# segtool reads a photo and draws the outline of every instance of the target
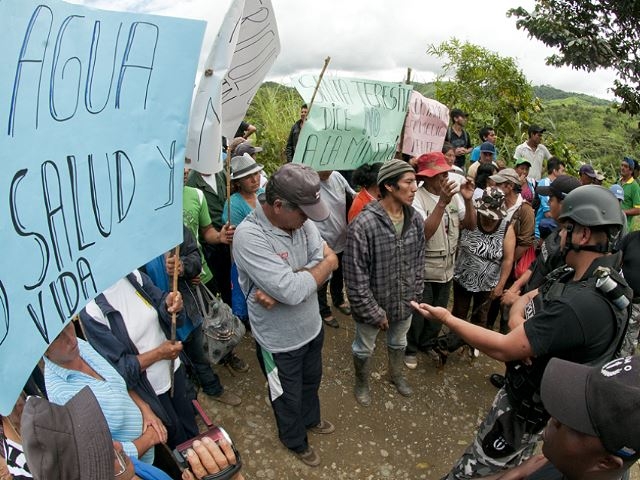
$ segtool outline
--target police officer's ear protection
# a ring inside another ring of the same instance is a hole
[[[591,251],[601,253],[607,253],[611,251],[611,247],[616,243],[621,231],[611,227],[607,233],[607,242],[604,246],[600,244],[596,245],[586,245],[582,246],[572,244],[572,235],[575,228],[575,223],[571,222],[567,222],[565,226],[566,233],[565,247],[563,251],[563,256],[566,256],[569,250],[578,251]],[[588,228],[593,232],[593,228],[585,226],[582,228]]]

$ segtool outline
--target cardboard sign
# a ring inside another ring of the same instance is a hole
[[[308,164],[317,171],[328,170],[352,170],[364,164],[387,161],[394,156],[405,117],[412,86],[400,83],[391,83],[368,80],[325,76],[319,88],[310,112],[305,122],[297,144],[293,162]],[[295,80],[294,85],[305,101],[309,102],[317,82],[317,76],[305,75]]]
[[[184,145],[195,74],[205,26],[204,22],[146,15],[102,11],[51,0],[3,0],[0,4],[0,38],[2,65],[0,72],[0,149],[3,158],[0,182],[0,242],[2,249],[0,276],[0,414],[8,414],[31,371],[47,347],[73,315],[100,292],[137,267],[182,241],[182,196]]]
[[[280,51],[279,36],[274,12],[270,0],[234,0],[229,8],[204,67],[204,71],[199,81],[192,108],[186,154],[191,168],[205,174],[217,173],[223,167],[220,155],[222,145],[221,136],[225,136],[230,142],[241,123],[253,98]]]
[[[449,109],[443,104],[435,100],[431,99],[425,97],[417,91],[412,91],[405,123],[403,142],[402,147],[403,153],[411,155],[412,157],[435,151],[441,152],[448,127],[449,117]]]

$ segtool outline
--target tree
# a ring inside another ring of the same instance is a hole
[[[501,149],[506,150],[505,157],[510,158],[510,154],[517,144],[521,143],[521,131],[525,130],[531,120],[533,113],[541,108],[539,100],[535,97],[534,90],[513,58],[501,56],[482,47],[467,42],[463,44],[454,38],[437,46],[432,45],[428,48],[427,53],[444,59],[443,74],[438,77],[435,83],[437,100],[452,108],[459,108],[470,113],[468,131],[473,132],[486,125],[493,126],[501,140]]]
[[[567,66],[588,71],[593,71],[599,68],[610,68],[616,71],[619,76],[611,90],[622,101],[618,110],[634,115],[640,113],[640,59],[639,55],[640,35],[638,24],[640,17],[640,3],[636,0],[537,0],[534,9],[530,12],[521,7],[508,10],[507,15],[517,17],[516,28],[528,30],[529,34],[547,45],[558,49],[559,53],[547,57],[547,63],[556,66]]]

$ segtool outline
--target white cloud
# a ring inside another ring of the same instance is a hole
[[[459,0],[455,3],[417,0],[317,0],[313,2],[301,0],[272,0],[278,21],[282,51],[270,74],[270,79],[282,81],[302,72],[320,72],[325,56],[332,56],[328,73],[400,81],[405,78],[407,67],[412,67],[415,81],[430,81],[441,68],[440,60],[426,55],[427,45],[439,43],[453,37],[485,47],[501,55],[514,57],[530,82],[534,84],[549,84],[565,90],[585,93],[605,98],[613,98],[607,91],[615,77],[613,72],[601,70],[591,73],[547,66],[544,58],[554,52],[516,28],[514,19],[505,17],[507,9],[518,6],[532,8],[533,0],[482,2],[475,0]],[[231,0],[71,0],[96,7],[202,19],[208,22],[201,63],[213,41]]]

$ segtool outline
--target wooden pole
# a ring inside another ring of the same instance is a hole
[[[405,129],[406,122],[406,118],[405,116],[405,121],[403,124],[400,135],[399,146],[399,152],[400,158],[402,158],[403,152],[403,145]],[[410,84],[410,81],[412,69],[409,66],[407,69],[407,75],[406,79],[405,84]]]
[[[310,101],[308,105],[308,110],[307,117],[308,117],[315,99],[316,95],[321,83],[324,74],[326,70],[331,59],[329,56],[324,60],[324,64],[319,76],[318,80],[313,93]]]
[[[180,245],[175,247],[173,255],[175,258],[174,268],[172,278],[172,292],[178,292],[178,264],[180,256]],[[175,344],[176,340],[176,327],[177,313],[173,312],[171,315],[171,342]],[[170,363],[170,378],[171,382],[170,395],[172,398],[174,394],[174,381],[175,359],[172,359]]]
[[[227,217],[227,224],[230,224],[231,218],[231,205],[230,201],[231,191],[231,164],[230,166],[231,158],[230,148],[228,145],[227,149],[227,153],[226,176],[226,187]]]

